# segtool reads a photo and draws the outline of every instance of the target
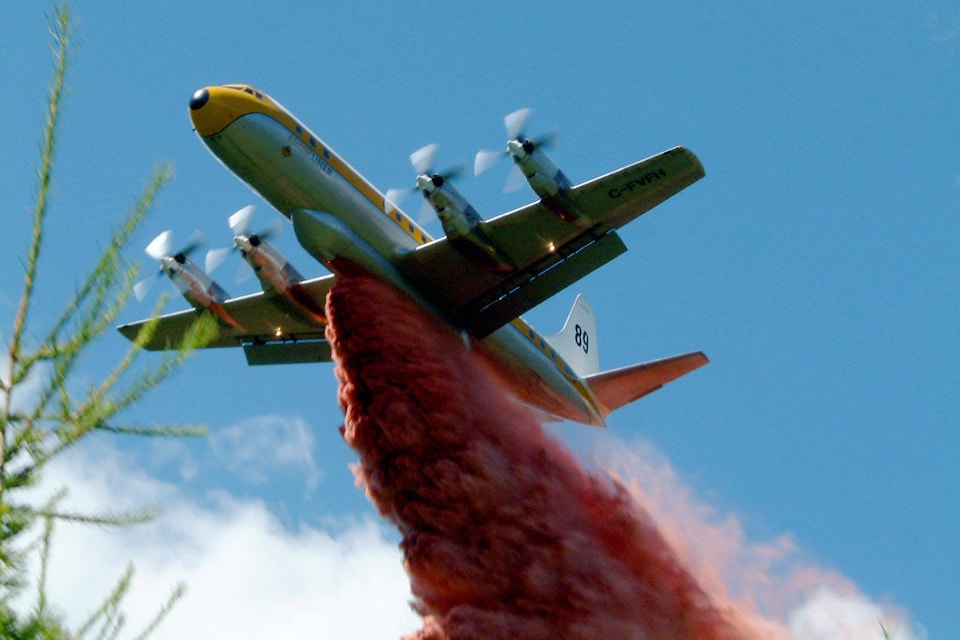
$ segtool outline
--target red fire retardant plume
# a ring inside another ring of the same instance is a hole
[[[501,638],[718,639],[759,637],[737,610],[729,606],[718,608],[680,563],[648,514],[612,479],[587,474],[561,445],[548,437],[532,414],[509,397],[479,356],[471,352],[461,338],[392,288],[365,277],[340,277],[328,298],[328,336],[333,346],[340,401],[345,412],[344,438],[358,452],[357,480],[382,515],[398,526],[416,609],[426,620],[412,638]]]

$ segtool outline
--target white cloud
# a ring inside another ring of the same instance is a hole
[[[15,385],[12,394],[11,410],[15,412],[29,411],[36,405],[45,384],[50,367],[41,361],[34,364],[27,376]],[[8,374],[10,366],[10,356],[5,344],[3,351],[0,355],[0,380],[5,387],[9,383]],[[6,391],[0,391],[0,402],[6,402]],[[0,335],[0,341],[4,337]]]
[[[314,439],[308,423],[301,418],[293,416],[265,415],[250,418],[234,425],[213,431],[208,439],[213,452],[226,468],[257,485],[263,484],[278,471],[292,471],[303,474],[306,493],[312,492],[320,482],[322,474],[312,455]]]
[[[284,527],[260,500],[242,500],[221,491],[191,500],[176,486],[159,481],[125,462],[117,451],[104,446],[76,451],[55,462],[44,481],[45,495],[64,485],[70,489],[67,506],[86,511],[131,509],[161,503],[167,512],[155,524],[117,530],[60,524],[55,532],[48,591],[52,602],[61,607],[74,628],[97,606],[131,560],[137,569],[127,606],[129,637],[151,618],[177,582],[186,581],[189,591],[154,637],[160,639],[190,637],[292,637],[395,638],[420,628],[421,620],[408,609],[409,586],[396,545],[388,540],[383,526],[371,519],[335,522],[321,529],[301,524],[294,530]],[[772,637],[789,637],[793,640],[876,640],[882,620],[899,640],[924,640],[927,635],[900,610],[876,603],[835,572],[806,564],[789,540],[763,544],[750,541],[735,517],[718,513],[682,483],[655,449],[638,443],[620,448],[634,479],[643,478],[642,497],[663,531],[675,543],[705,587],[720,601],[738,606]]]
[[[885,625],[894,637],[908,640],[921,637],[922,631],[904,629],[897,621],[889,622],[890,616],[877,604],[858,594],[843,595],[828,587],[820,587],[804,603],[790,614],[788,625],[792,636],[797,640],[874,640],[880,636],[880,620],[885,621]]]
[[[96,607],[131,560],[137,571],[126,607],[130,636],[148,621],[179,581],[187,582],[189,591],[154,637],[159,639],[191,637],[312,637],[373,638],[396,637],[419,628],[422,621],[409,610],[409,585],[396,544],[388,541],[382,527],[372,519],[339,523],[332,532],[301,525],[295,532],[284,528],[260,500],[239,500],[224,493],[210,494],[206,505],[186,498],[178,489],[125,466],[114,449],[86,449],[56,461],[43,482],[48,491],[64,485],[71,490],[66,505],[85,510],[130,508],[161,502],[166,512],[156,523],[117,530],[62,524],[55,530],[48,588],[51,601],[61,608],[74,628]]]

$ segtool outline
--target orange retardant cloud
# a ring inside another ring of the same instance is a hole
[[[424,625],[412,638],[510,638],[725,639],[789,637],[784,627],[746,614],[726,599],[716,599],[692,574],[649,513],[623,484],[604,474],[586,472],[564,447],[546,435],[534,415],[511,399],[479,357],[457,335],[398,292],[371,278],[341,276],[328,298],[328,336],[333,346],[340,401],[345,413],[344,438],[358,452],[357,481],[382,515],[397,525],[416,610],[424,617]]]

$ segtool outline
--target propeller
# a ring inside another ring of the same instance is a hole
[[[505,126],[509,139],[515,141],[520,142],[529,154],[536,148],[554,146],[557,144],[559,137],[559,128],[555,127],[548,133],[532,138],[526,135],[524,132],[527,122],[534,111],[529,108],[523,108],[508,114],[504,119]]]
[[[549,133],[535,138],[531,138],[525,135],[524,131],[528,121],[533,112],[531,108],[521,108],[504,117],[504,123],[508,138],[507,149],[502,151],[488,150],[481,150],[477,152],[474,161],[474,174],[478,175],[486,171],[506,157],[512,155],[533,153],[537,148],[552,146],[558,142],[559,131],[556,127]],[[517,190],[527,184],[521,172],[515,167],[508,178],[504,191],[508,193]]]
[[[276,221],[268,227],[261,231],[252,233],[250,231],[251,222],[255,209],[254,205],[247,205],[228,217],[228,223],[235,236],[245,236],[253,247],[259,246],[260,242],[279,235],[283,229],[280,222]],[[210,274],[224,262],[231,252],[236,251],[237,247],[236,243],[232,246],[208,250],[205,261],[205,271]],[[241,265],[241,273],[249,275],[248,270]]]
[[[388,189],[385,195],[388,213],[391,207],[395,207],[415,191],[423,191],[431,182],[439,189],[446,181],[454,179],[462,175],[466,170],[465,165],[459,165],[442,172],[435,172],[432,167],[440,145],[433,143],[424,146],[410,154],[409,159],[417,174],[417,181],[414,187]],[[425,200],[418,216],[418,221],[422,224],[434,220],[434,210]]]
[[[133,288],[134,294],[138,302],[142,302],[153,286],[158,278],[163,275],[162,271],[154,273],[154,275],[143,279],[135,283]]]
[[[172,230],[167,230],[159,234],[146,246],[145,251],[147,255],[155,260],[159,260],[166,256],[171,255],[172,247]]]
[[[424,177],[430,180],[435,186],[440,187],[445,181],[454,179],[459,177],[464,173],[466,169],[464,165],[457,165],[439,173],[433,169],[434,159],[440,146],[434,143],[425,146],[412,153],[410,157],[411,164],[418,173],[418,178]]]
[[[434,143],[425,146],[413,152],[409,157],[411,163],[418,174],[423,173],[426,168],[432,165],[433,159],[440,145]],[[386,191],[385,196],[385,207],[389,213],[393,209],[394,209],[415,191],[417,187],[407,187],[391,188]]]
[[[504,117],[504,123],[509,139],[520,139],[526,126],[527,122],[534,111],[529,108],[522,108],[510,113]]]
[[[173,252],[172,231],[168,230],[163,232],[153,239],[148,245],[145,250],[148,256],[156,260],[160,260],[165,257],[170,257],[182,264],[184,259],[197,250],[205,241],[204,235],[198,230],[194,231],[189,237],[185,245],[177,251]]]
[[[259,242],[280,235],[282,228],[280,221],[276,220],[269,226],[258,232],[250,233],[250,224],[255,208],[253,205],[249,205],[237,211],[228,218],[228,222],[231,229],[235,235],[241,235],[247,237],[253,246],[257,246]]]
[[[252,204],[242,208],[229,216],[228,221],[231,230],[237,235],[246,235],[255,209]]]
[[[411,153],[409,157],[411,164],[418,174],[426,174],[430,173],[437,153],[440,146],[436,143],[431,143]]]
[[[186,245],[177,251],[173,250],[172,230],[167,230],[157,235],[145,248],[145,253],[152,259],[161,261],[165,258],[171,258],[180,264],[184,263],[189,255],[197,250],[205,241],[202,233],[198,230],[193,232],[188,239]],[[162,267],[158,272],[139,281],[134,286],[134,294],[138,301],[142,301],[152,287],[158,277],[162,276],[164,272]]]
[[[225,247],[221,248],[215,248],[208,251],[205,258],[204,269],[207,273],[211,273],[220,266],[234,248],[230,247]]]

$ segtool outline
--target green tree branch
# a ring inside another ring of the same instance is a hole
[[[122,259],[132,237],[155,204],[157,196],[173,176],[170,167],[157,166],[131,210],[116,227],[90,273],[82,281],[46,332],[36,330],[31,316],[44,241],[66,75],[73,50],[74,23],[68,6],[57,6],[50,20],[54,68],[39,148],[40,156],[22,290],[7,345],[6,367],[0,367],[0,591],[0,638],[116,638],[126,627],[123,603],[131,583],[134,568],[130,565],[96,611],[75,631],[70,633],[46,590],[56,523],[65,522],[99,526],[130,526],[154,519],[160,508],[150,507],[137,511],[88,513],[60,508],[68,492],[63,488],[38,507],[23,491],[36,486],[46,465],[94,431],[151,436],[198,435],[203,429],[188,425],[141,426],[116,422],[119,415],[131,408],[179,367],[194,349],[207,343],[217,332],[216,320],[201,313],[177,351],[168,352],[151,366],[141,366],[137,358],[153,331],[166,297],[154,308],[151,322],[106,375],[78,396],[74,381],[82,359],[96,339],[112,328],[128,300],[139,269]],[[137,638],[145,638],[153,632],[185,592],[185,585],[178,584]],[[35,585],[35,601],[28,612],[11,604],[31,583]],[[38,554],[37,575],[26,575],[29,554]],[[46,336],[37,345],[28,344],[27,336]],[[39,390],[26,394],[22,388],[32,381]]]

